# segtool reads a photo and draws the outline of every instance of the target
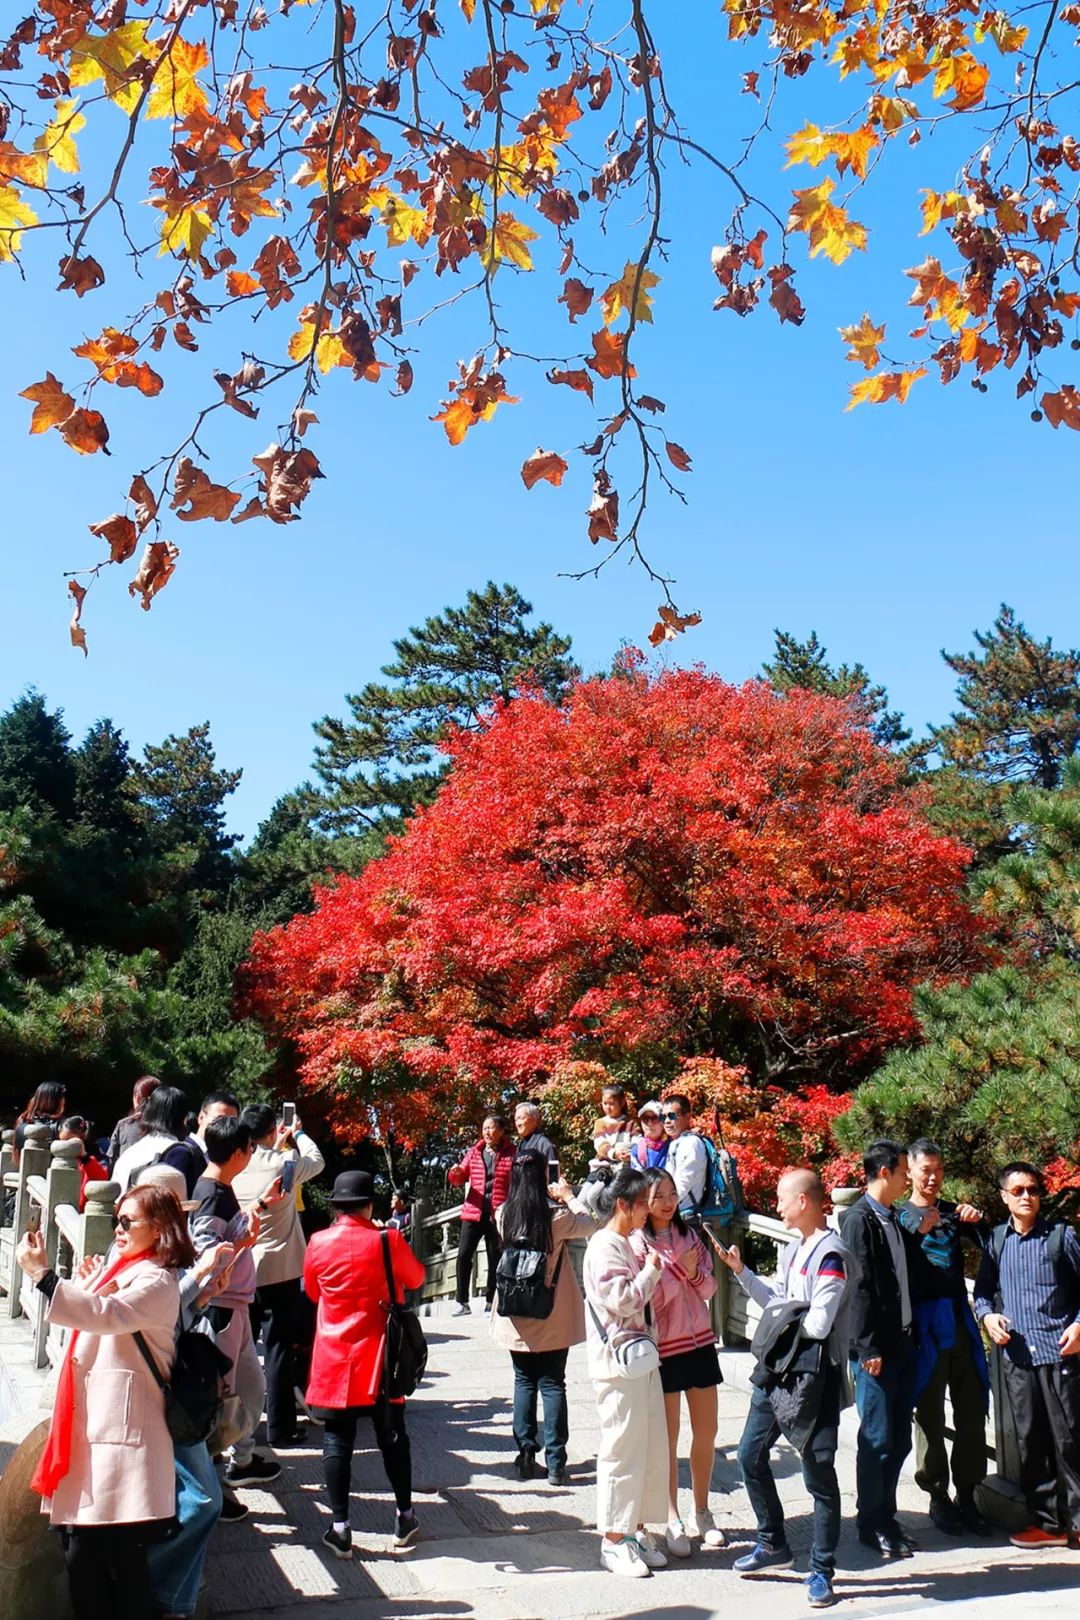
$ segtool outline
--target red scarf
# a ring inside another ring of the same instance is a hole
[[[70,1333],[59,1375],[46,1445],[31,1481],[31,1489],[49,1499],[70,1470],[75,1407],[73,1358],[80,1330],[74,1330]],[[120,1255],[99,1277],[90,1291],[96,1294],[129,1265],[152,1257],[153,1249],[133,1255]]]

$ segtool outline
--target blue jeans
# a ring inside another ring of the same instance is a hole
[[[767,1550],[778,1551],[787,1548],[784,1515],[769,1461],[770,1450],[781,1432],[766,1392],[755,1387],[738,1452],[741,1473],[757,1523],[758,1540]],[[834,1465],[833,1445],[815,1451],[815,1443],[812,1439],[801,1459],[803,1480],[813,1500],[813,1541],[809,1568],[831,1578],[835,1568],[835,1556],[841,1528],[841,1498]]]
[[[896,1491],[902,1465],[912,1446],[913,1394],[917,1360],[914,1336],[906,1335],[884,1355],[879,1376],[873,1377],[863,1369],[857,1358],[852,1358],[856,1405],[860,1421],[857,1445],[856,1476],[857,1493],[856,1514],[857,1529],[867,1531],[889,1531],[896,1523]]]
[[[196,1609],[208,1540],[219,1518],[222,1502],[221,1486],[204,1442],[196,1446],[176,1446],[174,1451],[177,1492],[178,1533],[172,1540],[151,1544],[148,1550],[148,1561],[155,1601],[162,1613],[191,1616]]]
[[[513,1419],[514,1438],[519,1450],[539,1451],[537,1416],[538,1396],[542,1399],[545,1461],[549,1475],[566,1466],[568,1433],[568,1413],[565,1377],[568,1349],[535,1353],[510,1352],[515,1372]]]

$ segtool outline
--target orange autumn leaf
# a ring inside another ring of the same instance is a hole
[[[604,328],[591,335],[594,349],[593,355],[586,358],[586,364],[600,376],[604,378],[611,378],[623,375],[625,348],[625,333],[612,333]],[[637,375],[635,368],[629,363],[626,367],[626,375],[631,378]]]
[[[1080,392],[1075,386],[1067,385],[1057,391],[1044,393],[1040,401],[1041,407],[1052,427],[1056,428],[1063,425],[1080,432]]]
[[[547,373],[547,380],[551,383],[557,385],[565,385],[576,391],[586,393],[591,400],[594,396],[593,382],[587,371],[580,369],[565,370],[556,368]]]
[[[77,408],[63,421],[57,424],[58,430],[70,448],[83,455],[95,453],[99,450],[107,451],[109,431],[102,414],[94,410]]]
[[[849,403],[846,408],[849,412],[861,403],[879,404],[895,399],[900,403],[905,402],[914,383],[926,374],[926,367],[921,367],[914,370],[880,374],[861,380],[851,386]]]
[[[788,230],[804,232],[808,235],[810,256],[823,252],[836,264],[842,263],[854,249],[865,250],[867,239],[866,228],[849,217],[846,210],[830,201],[836,183],[827,176],[817,187],[794,191],[795,200],[788,219]]]
[[[35,403],[29,430],[31,434],[40,434],[63,421],[74,411],[74,398],[64,390],[62,385],[51,372],[47,372],[44,380],[23,390],[19,396]]]
[[[521,476],[526,489],[532,489],[538,481],[546,481],[555,486],[560,485],[564,476],[568,469],[568,463],[555,452],[545,451],[539,448],[524,463],[521,469]]]
[[[880,357],[879,345],[884,339],[886,327],[884,323],[879,327],[874,327],[868,313],[864,315],[858,324],[838,329],[841,337],[849,346],[846,358],[861,364],[869,371],[878,364]]]

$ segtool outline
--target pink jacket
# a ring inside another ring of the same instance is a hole
[[[80,1330],[74,1358],[75,1416],[70,1469],[44,1507],[54,1525],[113,1525],[171,1518],[177,1510],[173,1444],[165,1422],[163,1397],[131,1335],[140,1330],[163,1375],[172,1369],[179,1304],[178,1276],[150,1259],[127,1267],[116,1280],[115,1290],[106,1295],[92,1294],[70,1280],[58,1282],[47,1312],[51,1324]]]
[[[660,1254],[663,1264],[652,1302],[658,1347],[662,1361],[715,1342],[708,1302],[717,1289],[710,1256],[701,1239],[692,1232],[681,1233],[672,1225],[666,1231],[652,1234],[645,1230],[633,1233],[630,1242],[642,1262],[653,1249]],[[690,1252],[697,1252],[698,1273],[692,1280],[679,1261]]]

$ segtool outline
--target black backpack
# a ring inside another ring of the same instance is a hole
[[[1065,1236],[1067,1228],[1064,1223],[1053,1223],[1047,1237],[1046,1256],[1054,1270],[1057,1281],[1071,1287],[1074,1304],[1080,1304],[1080,1280],[1065,1260]],[[995,1312],[1000,1313],[1002,1306],[1000,1275],[1001,1256],[1011,1223],[1007,1221],[994,1227],[988,1247],[994,1262],[995,1272],[995,1284],[994,1305]]]
[[[174,1443],[179,1446],[194,1446],[206,1441],[219,1424],[223,1407],[222,1381],[233,1364],[207,1333],[185,1330],[177,1336],[174,1364],[169,1379],[163,1378],[141,1332],[134,1332],[133,1337],[164,1397],[166,1423]]]
[[[501,1252],[496,1271],[497,1311],[502,1316],[543,1320],[549,1318],[554,1306],[556,1287],[565,1252],[565,1244],[561,1249],[549,1284],[545,1281],[549,1252],[530,1247],[510,1245]]]
[[[412,1395],[423,1378],[428,1358],[428,1347],[421,1323],[414,1310],[397,1300],[388,1231],[381,1232],[381,1244],[389,1292],[383,1364],[383,1393],[388,1400]]]

